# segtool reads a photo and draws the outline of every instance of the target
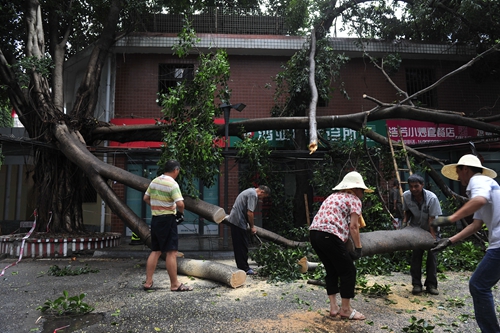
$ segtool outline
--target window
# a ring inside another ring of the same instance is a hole
[[[194,64],[159,64],[159,84],[158,91],[160,94],[167,93],[169,89],[175,87],[185,80],[192,81],[194,77]]]
[[[406,68],[406,78],[407,92],[409,96],[429,86],[435,82],[435,74],[433,69],[425,68]],[[416,99],[412,101],[416,105],[429,108],[437,107],[437,98],[435,89],[427,92],[416,97]]]

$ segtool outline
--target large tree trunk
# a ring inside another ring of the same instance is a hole
[[[89,152],[78,132],[72,131],[64,124],[58,124],[55,131],[55,135],[60,145],[61,151],[77,165],[86,174],[93,186],[103,199],[110,207],[113,212],[119,216],[130,229],[134,232],[149,246],[151,245],[150,233],[148,225],[133,212],[116,194],[107,183],[107,179],[111,179],[125,184],[141,192],[145,192],[150,183],[149,179],[134,175],[122,169],[107,164],[100,160]],[[221,207],[215,206],[203,201],[190,198],[185,198],[186,209],[190,210],[211,221],[220,223],[226,215]]]
[[[83,192],[85,188],[85,176],[83,172],[65,156],[61,153],[51,149],[41,148],[35,148],[34,173],[34,183],[36,187],[37,227],[37,231],[45,232],[72,233],[77,234],[84,231],[83,214],[82,206],[83,198]]]
[[[410,226],[400,230],[383,230],[370,232],[360,233],[362,248],[362,256],[370,256],[376,254],[390,253],[398,251],[402,251],[418,249],[428,250],[434,246],[435,240],[429,232],[417,227],[410,227]],[[349,239],[348,246],[351,250],[355,249],[353,243]]]
[[[234,288],[241,286],[246,282],[246,272],[235,267],[216,262],[211,261],[197,260],[181,258],[177,258],[177,267],[178,273],[207,279],[223,283]]]
[[[410,226],[400,230],[384,230],[368,232],[361,232],[360,235],[362,246],[362,256],[370,256],[375,254],[390,253],[398,251],[403,251],[407,250],[420,249],[428,250],[434,246],[435,240],[430,233],[420,228]],[[257,235],[262,238],[287,247],[303,247],[308,245],[304,242],[290,240],[268,230],[257,227]],[[354,250],[354,247],[350,239],[347,244],[349,249]],[[225,220],[224,223],[230,223]]]
[[[30,68],[26,73],[32,75],[28,89],[21,88],[11,65],[7,63],[4,54],[0,52],[0,61],[2,69],[0,72],[2,83],[7,85],[10,100],[31,138],[36,138],[45,144],[34,147],[34,179],[37,202],[37,230],[42,231],[78,233],[84,231],[82,203],[85,178],[79,163],[74,164],[67,155],[51,149],[50,145],[56,141],[54,132],[61,124],[70,126],[68,133],[75,133],[89,125],[89,118],[93,116],[98,97],[98,88],[103,64],[114,41],[122,3],[122,0],[111,0],[109,9],[100,38],[96,42],[82,84],[78,90],[77,103],[70,116],[63,113],[62,104],[62,75],[65,47],[72,25],[63,28],[54,24],[54,18],[67,7],[55,5],[48,10],[52,23],[49,27],[52,59],[55,67],[53,71],[52,86],[50,86],[48,78],[39,70]],[[39,0],[27,0],[26,5],[26,55],[40,61],[46,56],[43,12]],[[61,30],[63,35],[59,36]]]

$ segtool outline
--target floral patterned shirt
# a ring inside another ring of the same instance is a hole
[[[362,208],[362,202],[358,197],[352,194],[343,192],[335,192],[328,197],[322,204],[319,210],[315,216],[308,230],[317,230],[335,235],[345,242],[347,241],[349,234],[350,217],[353,212],[361,216]]]

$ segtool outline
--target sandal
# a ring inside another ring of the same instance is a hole
[[[353,310],[349,316],[346,316],[341,314],[341,318],[343,319],[356,320],[364,320],[367,318],[364,315],[357,311],[358,310],[353,309]],[[356,317],[357,312],[359,315],[359,317]]]
[[[149,291],[153,289],[153,283],[155,282],[152,282],[150,286],[143,285],[143,290],[145,291]]]
[[[193,287],[190,287],[185,285],[181,283],[179,287],[176,289],[171,289],[172,292],[177,292],[192,291],[193,289]]]

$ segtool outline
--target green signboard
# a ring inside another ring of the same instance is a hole
[[[254,137],[257,138],[263,137],[267,139],[271,147],[278,148],[293,148],[292,138],[293,139],[293,130],[267,130],[265,131],[258,131],[254,133]],[[318,130],[321,136],[330,141],[340,140],[341,141],[362,140],[365,138],[358,132],[348,128],[328,128]],[[381,135],[386,136],[386,124],[384,120],[380,120],[371,122],[366,125],[373,131]],[[367,137],[367,145],[372,146],[376,143]]]

